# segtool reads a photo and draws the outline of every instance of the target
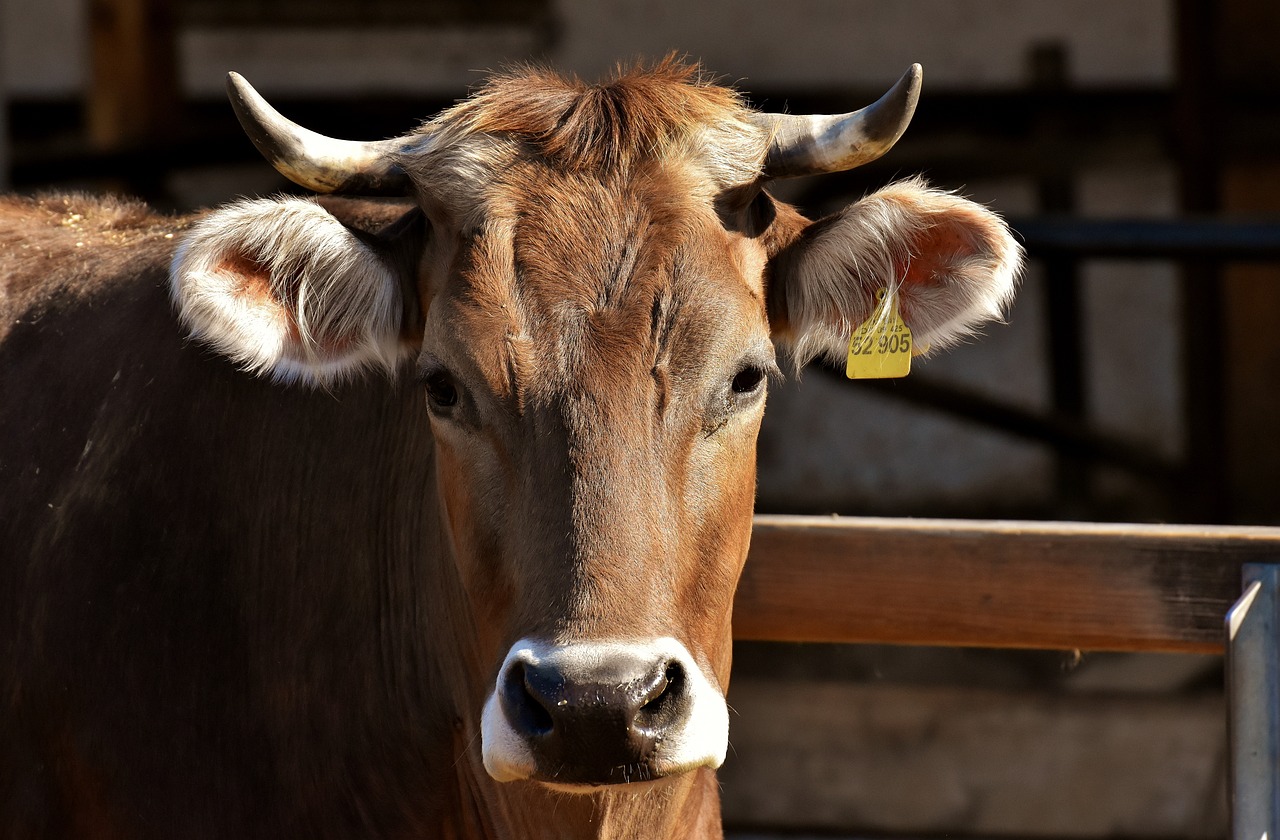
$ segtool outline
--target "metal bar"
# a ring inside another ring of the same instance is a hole
[[[1158,220],[1090,219],[1039,217],[1010,219],[1011,224],[1026,246],[1032,258],[1040,258],[1051,253],[1068,252],[1082,257],[1175,260],[1200,257],[1229,261],[1280,261],[1280,222],[1260,220],[1230,220],[1214,218],[1189,218]]]
[[[1226,616],[1227,677],[1231,779],[1232,840],[1274,840],[1280,836],[1280,657],[1277,612],[1280,602],[1280,563],[1245,563],[1241,571],[1246,591]]]

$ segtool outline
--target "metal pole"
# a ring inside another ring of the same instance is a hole
[[[1280,620],[1280,564],[1244,564],[1243,573],[1245,592],[1227,614],[1226,625],[1228,711],[1232,840],[1278,840],[1280,836],[1280,666]]]

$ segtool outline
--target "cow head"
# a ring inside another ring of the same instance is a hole
[[[818,354],[842,359],[852,330],[872,313],[878,290],[892,289],[919,344],[942,347],[998,313],[1011,294],[1021,255],[1003,223],[984,208],[913,180],[895,184],[814,223],[766,193],[768,179],[851,168],[884,152],[904,130],[919,91],[918,66],[875,106],[841,117],[788,117],[753,113],[732,91],[703,82],[691,68],[668,62],[591,86],[536,71],[501,77],[411,135],[370,144],[331,140],[289,123],[233,74],[230,94],[248,134],[281,172],[312,190],[409,195],[415,204],[400,221],[372,234],[345,224],[312,199],[245,201],[209,214],[188,236],[172,267],[174,297],[190,330],[248,368],[282,379],[326,385],[365,368],[416,371],[436,446],[435,498],[483,667],[484,696],[477,705],[484,768],[497,781],[527,780],[574,789],[652,779],[721,764],[726,746],[731,604],[749,540],[755,481],[755,444],[778,346],[802,363]]]

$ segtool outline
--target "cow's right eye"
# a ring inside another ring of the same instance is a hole
[[[458,391],[451,377],[443,371],[433,371],[425,376],[423,380],[426,388],[429,404],[436,409],[449,409],[458,402]]]

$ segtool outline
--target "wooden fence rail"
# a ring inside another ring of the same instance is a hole
[[[1241,573],[1244,563],[1280,563],[1280,528],[775,516],[756,516],[750,556],[735,601],[734,637],[746,640],[861,642],[988,647],[1222,653],[1224,616],[1242,592]]]

